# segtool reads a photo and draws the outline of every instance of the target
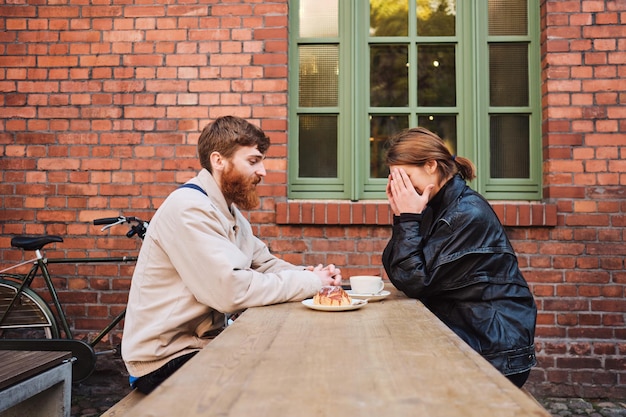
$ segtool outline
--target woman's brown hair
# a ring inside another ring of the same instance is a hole
[[[387,166],[394,165],[410,165],[421,166],[425,165],[428,161],[433,160],[437,161],[437,167],[439,180],[442,181],[458,173],[464,180],[468,181],[475,178],[475,168],[472,162],[466,158],[452,155],[450,151],[442,139],[432,132],[427,129],[420,127],[403,130],[396,134],[389,139],[387,146],[386,162]]]

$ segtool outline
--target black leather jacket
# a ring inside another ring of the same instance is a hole
[[[530,290],[518,267],[517,258],[501,224],[491,206],[481,195],[469,188],[461,177],[456,174],[430,201],[422,214],[404,214],[394,217],[393,234],[383,253],[383,265],[393,285],[410,297],[420,300],[460,337],[505,375],[511,375],[527,371],[536,364],[534,338],[537,309]]]

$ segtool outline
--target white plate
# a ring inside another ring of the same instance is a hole
[[[390,291],[384,290],[376,294],[359,294],[355,293],[351,290],[347,290],[346,292],[354,299],[366,300],[370,302],[373,302],[381,300],[385,298],[390,295]]]
[[[314,304],[313,299],[307,299],[302,301],[302,304],[309,308],[314,310],[325,311],[342,311],[355,310],[360,308],[367,304],[367,300],[363,300],[355,299],[352,300],[352,304],[348,306],[334,306],[318,305]]]

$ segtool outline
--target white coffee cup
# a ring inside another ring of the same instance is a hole
[[[384,283],[381,277],[377,276],[368,276],[362,275],[360,276],[354,276],[350,277],[350,283],[352,292],[356,294],[377,294],[382,291],[384,287]]]

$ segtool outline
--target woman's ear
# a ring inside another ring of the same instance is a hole
[[[437,166],[438,165],[436,160],[432,159],[433,160],[429,160],[425,163],[425,167],[426,171],[429,175],[433,175],[435,172],[436,174]]]

